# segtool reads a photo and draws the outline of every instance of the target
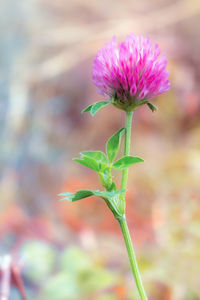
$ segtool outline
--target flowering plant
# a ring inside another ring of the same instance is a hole
[[[131,34],[127,36],[124,42],[118,44],[115,37],[99,51],[94,61],[93,72],[93,81],[98,88],[98,92],[108,98],[106,101],[101,101],[90,105],[81,112],[90,112],[93,117],[100,109],[110,104],[126,112],[126,125],[122,128],[109,139],[106,146],[106,154],[100,151],[85,151],[81,153],[81,158],[74,158],[75,161],[95,171],[99,175],[100,181],[105,190],[101,191],[97,190],[80,190],[75,193],[64,193],[60,194],[65,199],[71,201],[76,201],[94,195],[98,196],[103,199],[111,210],[114,216],[118,221],[120,225],[129,257],[131,267],[140,296],[142,300],[146,300],[147,298],[140,276],[135,254],[125,216],[125,199],[127,186],[128,172],[128,168],[132,165],[139,162],[143,162],[143,159],[130,155],[131,131],[133,112],[139,107],[146,104],[152,111],[156,110],[155,106],[150,102],[151,99],[168,90],[170,86],[166,69],[167,62],[164,55],[160,56],[160,51],[158,45],[153,46],[149,39],[142,36],[136,36]],[[112,175],[112,169],[122,171],[121,183],[121,187],[117,188]],[[121,139],[123,134],[125,134],[124,151],[124,156],[116,161],[116,158],[120,147]]]

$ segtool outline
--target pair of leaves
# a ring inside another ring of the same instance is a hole
[[[111,101],[99,101],[101,102],[97,102],[90,105],[84,109],[83,108],[82,113],[89,112],[89,110],[92,116],[93,116],[100,110],[104,107],[105,107],[113,102]],[[151,110],[153,112],[157,110],[157,107],[155,106],[151,103],[145,100],[143,101],[139,101],[136,107],[142,106],[143,104],[147,104],[148,106]]]
[[[83,113],[91,111],[90,112],[93,117],[98,111],[104,107],[105,107],[110,104],[111,104],[111,101],[99,101],[101,102],[97,102],[90,105],[86,108],[82,110],[82,114]]]
[[[82,158],[75,158],[74,160],[87,167],[99,173],[103,172],[107,168],[113,167],[115,169],[120,170],[124,170],[124,169],[129,167],[133,164],[144,161],[141,158],[137,157],[129,156],[125,156],[113,163],[113,162],[116,157],[119,150],[120,145],[122,136],[125,131],[125,128],[121,128],[118,132],[111,137],[107,143],[106,150],[108,158],[106,156],[103,152],[99,151],[86,151],[81,153]]]
[[[98,163],[98,161],[92,158],[85,156],[81,157],[83,158],[75,158],[74,161],[78,162],[83,165],[99,173],[99,172],[103,172],[108,166],[105,164]],[[138,157],[130,156],[125,156],[123,157],[112,164],[112,167],[117,170],[123,170],[129,167],[134,164],[139,162],[143,162],[144,160]],[[100,153],[104,154],[103,152]],[[90,152],[92,152],[91,150]]]
[[[113,163],[114,159],[115,159],[117,154],[119,150],[120,145],[122,136],[125,131],[125,128],[121,128],[118,132],[111,137],[107,143],[107,147],[106,148],[109,161],[114,169],[121,170],[123,170],[129,167],[133,164],[140,162],[144,162],[142,161],[144,160],[138,157],[129,156],[125,156]]]
[[[101,172],[104,168],[109,167],[109,165],[108,161],[111,163],[113,162],[119,150],[122,134],[124,133],[125,129],[126,128],[122,128],[108,140],[106,148],[108,159],[104,153],[100,151],[86,151],[81,153],[82,158],[75,158],[74,160],[87,167],[97,172]]]

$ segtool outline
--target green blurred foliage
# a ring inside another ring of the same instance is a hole
[[[28,242],[24,243],[21,249],[21,256],[24,258],[25,262],[25,269],[24,267],[25,276],[30,279],[37,282],[39,281],[41,282],[46,281],[47,277],[51,272],[53,268],[55,263],[56,255],[55,249],[51,246],[44,242],[35,240],[33,240]]]
[[[39,292],[34,295],[33,299],[41,300],[45,299],[54,300],[63,300],[67,299],[71,300],[76,299],[82,299],[82,297],[97,297],[99,293],[120,283],[120,276],[115,272],[107,270],[104,265],[98,263],[85,252],[75,246],[71,246],[63,250],[57,250],[49,244],[39,241],[29,240],[21,247],[21,253],[22,257],[25,257],[25,267],[23,271],[24,276],[34,283],[39,285]]]

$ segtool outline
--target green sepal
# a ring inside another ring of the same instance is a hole
[[[112,102],[108,101],[101,101],[99,102],[98,102],[94,104],[93,105],[90,111],[92,116],[94,116],[99,110],[108,105]]]
[[[157,110],[157,107],[152,104],[153,103],[148,102],[147,104],[148,106],[151,110],[153,112]]]
[[[112,166],[114,169],[121,170],[125,169],[129,167],[133,164],[140,162],[143,162],[144,160],[138,157],[129,156],[125,156],[115,162]]]
[[[73,160],[93,170],[97,172],[99,172],[100,168],[98,162],[95,160],[89,157],[84,156],[81,158],[74,158]]]
[[[108,140],[106,147],[107,155],[110,162],[111,163],[113,162],[119,150],[122,134],[124,133],[125,129],[126,128],[122,128]]]

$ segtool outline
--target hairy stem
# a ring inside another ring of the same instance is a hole
[[[128,254],[131,267],[132,271],[141,300],[148,300],[143,286],[138,267],[136,257],[133,246],[128,227],[126,220],[125,214],[124,213],[124,217],[118,219],[124,239]],[[126,133],[125,137],[124,154],[126,156],[130,154],[131,134],[131,128],[132,122],[133,112],[127,112],[126,125]],[[122,175],[121,188],[126,190],[127,186],[128,174],[128,168],[124,170],[123,171]],[[125,206],[125,192],[124,194],[123,200],[124,202],[124,208]]]

